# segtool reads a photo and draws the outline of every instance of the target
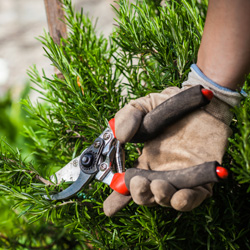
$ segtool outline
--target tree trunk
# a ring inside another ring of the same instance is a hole
[[[46,10],[49,32],[55,43],[58,43],[56,44],[60,45],[60,39],[62,38],[66,38],[67,36],[67,30],[66,25],[64,21],[65,20],[64,16],[64,12],[62,8],[62,6],[59,0],[44,0]]]

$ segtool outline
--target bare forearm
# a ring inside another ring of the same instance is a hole
[[[250,13],[250,0],[210,0],[209,3],[207,17],[201,44],[198,54],[197,66],[199,67],[204,74],[215,82],[222,86],[233,90],[238,89],[243,85],[245,77],[250,71]]]

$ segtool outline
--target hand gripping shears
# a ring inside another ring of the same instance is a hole
[[[165,179],[178,189],[187,188],[191,188],[208,183],[215,182],[228,177],[228,172],[226,168],[220,166],[218,162],[214,161],[208,162],[195,166],[180,170],[166,171],[155,171],[132,168],[125,170],[124,165],[123,151],[122,146],[115,136],[115,120],[114,118],[109,121],[108,126],[99,137],[95,140],[91,146],[84,150],[81,154],[52,176],[50,180],[59,182],[63,180],[73,182],[69,187],[59,193],[44,197],[53,200],[60,200],[67,199],[75,195],[94,179],[102,182],[108,185],[114,190],[124,195],[129,195],[130,183],[131,178],[137,175],[143,176],[151,181],[155,179]],[[144,142],[157,136],[167,126],[175,122],[187,114],[195,110],[208,104],[213,97],[213,93],[209,90],[197,85],[181,92],[159,105],[145,116],[136,135],[132,138],[131,142]]]

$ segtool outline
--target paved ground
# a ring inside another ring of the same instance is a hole
[[[11,86],[14,90],[16,97],[29,77],[25,74],[28,68],[34,64],[36,64],[39,69],[44,68],[47,73],[53,73],[53,68],[49,65],[50,63],[43,55],[44,53],[41,44],[34,38],[43,34],[43,30],[47,28],[47,22],[44,4],[44,0],[0,0],[0,97]],[[77,9],[84,8],[84,12],[89,13],[89,15],[99,19],[97,28],[99,32],[101,32],[108,36],[112,29],[114,14],[110,5],[113,0],[72,0],[72,1]]]

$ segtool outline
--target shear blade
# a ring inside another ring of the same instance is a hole
[[[80,156],[78,156],[71,161],[65,166],[55,173],[54,175],[50,176],[50,180],[55,183],[59,183],[62,181],[67,181],[65,182],[72,181],[76,181],[78,178],[80,174],[79,159]]]
[[[67,199],[71,197],[81,190],[84,186],[88,184],[93,177],[94,176],[93,174],[89,175],[84,173],[81,171],[80,172],[78,179],[71,185],[67,188],[61,192],[56,194],[50,195],[50,197],[46,196],[43,196],[47,199],[52,200],[60,200]]]

